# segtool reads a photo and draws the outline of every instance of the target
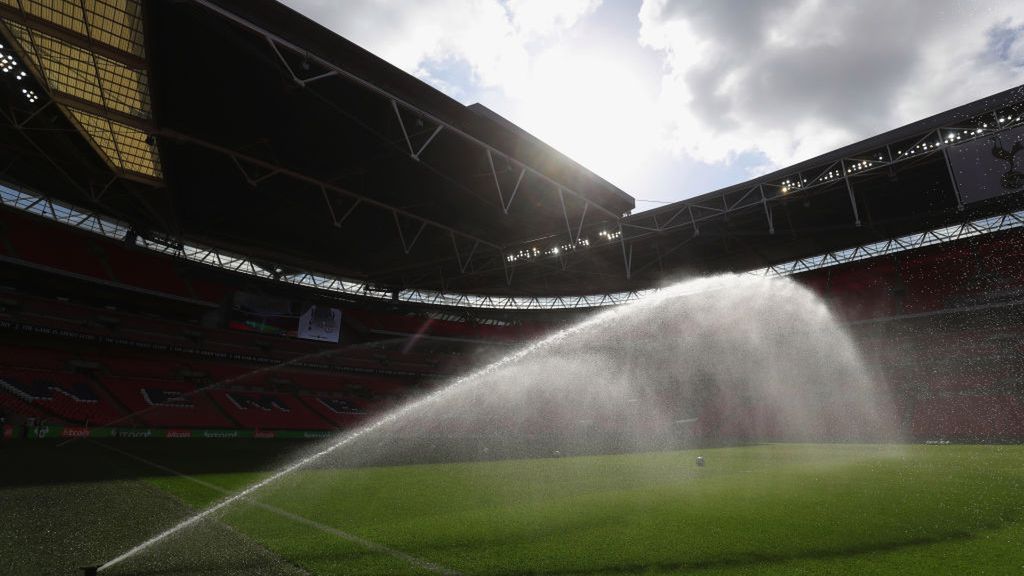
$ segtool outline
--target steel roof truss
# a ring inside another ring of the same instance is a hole
[[[406,214],[406,218],[418,220],[419,224],[411,238],[407,240],[404,228],[401,222],[398,210],[392,210],[392,212],[400,240],[405,254],[409,255],[411,251],[417,242],[426,226],[427,222],[418,218]]]
[[[510,207],[518,192],[521,184],[526,173],[526,167],[522,168],[511,193],[506,202],[502,189],[499,177],[494,162],[492,151],[488,149],[487,156],[490,169],[493,176],[501,206],[504,214],[508,215]],[[506,162],[511,162],[510,158],[506,157]]]
[[[325,59],[263,28],[258,25],[223,8],[208,0],[193,0],[194,2],[268,40],[281,57],[280,49],[284,48],[304,56],[307,61],[316,63],[320,67],[337,72],[337,76],[346,78],[367,89],[393,102],[397,106],[413,111],[420,117],[438,126],[442,126],[472,144],[488,152],[503,153],[495,147],[433,115],[395,96],[383,88],[377,86]],[[617,214],[598,204],[591,201],[584,195],[563,185],[539,171],[521,161],[510,159],[512,163],[524,169],[554,187],[562,186],[566,192],[585,202],[594,204],[598,210],[615,219],[619,219],[621,215]]]
[[[347,218],[351,215],[361,202],[361,199],[356,198],[353,202],[342,215],[338,217],[333,204],[329,196],[325,187],[321,185],[320,187],[324,201],[327,206],[332,222],[332,225],[336,228],[340,228]]]
[[[451,239],[460,273],[465,273],[479,245],[479,241],[474,242],[464,262],[463,261],[456,237],[454,233],[450,233]]]
[[[559,197],[567,229],[570,244],[574,244],[578,242],[581,236],[584,223],[588,208],[590,204],[589,202],[585,203],[582,212],[578,226],[574,235],[574,233],[570,221],[562,189],[559,186]]]

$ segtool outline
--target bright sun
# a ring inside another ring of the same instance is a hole
[[[630,182],[643,167],[657,146],[657,127],[654,101],[629,63],[606,51],[595,50],[582,53],[553,49],[538,57],[529,88],[523,91],[523,97],[518,103],[518,116],[527,130],[591,170],[614,183]]]

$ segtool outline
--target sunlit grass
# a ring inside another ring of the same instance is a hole
[[[709,465],[701,470],[694,465],[695,452],[682,452],[352,469],[303,471],[279,483],[258,498],[260,502],[445,567],[471,574],[647,573],[678,572],[708,574],[859,574],[1014,573],[1024,569],[1024,446],[932,446],[768,445],[702,451]],[[241,503],[226,513],[222,519],[290,561],[315,574],[419,572],[410,562],[354,544],[261,507]],[[183,477],[159,477],[149,481],[197,508],[216,501],[223,494]],[[256,473],[203,475],[199,480],[236,491],[261,477]]]

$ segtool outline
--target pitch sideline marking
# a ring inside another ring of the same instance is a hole
[[[364,547],[369,550],[382,553],[424,570],[449,576],[462,576],[460,572],[431,562],[404,552],[305,517],[269,504],[253,501],[246,501],[251,505],[258,507],[300,524],[315,528],[323,532]],[[97,445],[138,461],[152,467],[185,479],[225,495],[233,494],[231,491],[196,477],[182,473],[170,468],[142,457],[99,442],[93,441]]]

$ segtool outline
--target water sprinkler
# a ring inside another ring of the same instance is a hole
[[[95,566],[90,566],[86,567],[81,567],[82,576],[97,576],[99,567]]]
[[[705,465],[705,461],[703,456],[697,456],[696,459],[696,465],[699,467],[704,467]]]

